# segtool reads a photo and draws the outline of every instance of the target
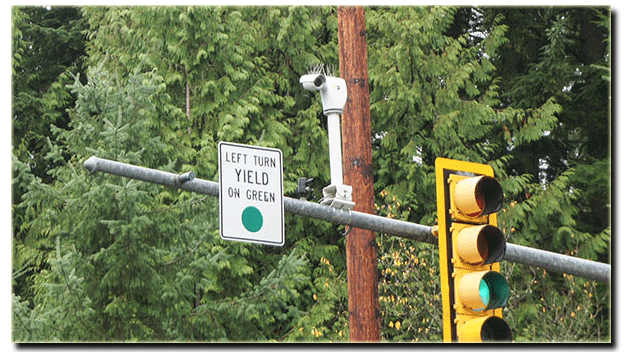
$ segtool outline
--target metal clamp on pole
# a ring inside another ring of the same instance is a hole
[[[343,183],[342,156],[341,148],[340,115],[343,111],[347,100],[347,88],[345,80],[341,78],[332,76],[329,71],[323,73],[323,65],[318,65],[311,70],[308,74],[301,76],[300,81],[304,88],[311,91],[320,91],[324,113],[327,117],[328,123],[331,184],[323,189],[323,198],[320,203],[324,205],[328,205],[334,208],[352,210],[355,204],[352,200],[352,187]]]
[[[322,189],[323,197],[319,204],[328,205],[335,208],[341,209],[352,210],[355,204],[352,200],[352,187],[347,185],[339,184],[332,184]]]
[[[188,172],[183,174],[178,175],[177,180],[180,184],[182,184],[184,183],[195,179],[195,173],[191,171]]]

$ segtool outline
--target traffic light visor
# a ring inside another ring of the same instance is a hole
[[[503,200],[503,192],[499,182],[495,178],[488,176],[479,176],[466,178],[458,182],[455,189],[455,205],[460,212],[470,217],[479,217],[499,211],[501,209]]]
[[[501,261],[505,254],[506,243],[505,238],[501,230],[494,226],[486,225],[466,227],[459,231],[457,239],[457,254],[465,263],[473,265],[483,265]]]

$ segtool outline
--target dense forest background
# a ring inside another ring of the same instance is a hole
[[[279,248],[220,240],[217,199],[104,174],[89,175],[81,165],[91,155],[178,173],[193,170],[199,178],[217,181],[217,142],[226,141],[280,148],[284,155],[285,192],[294,192],[298,177],[314,178],[315,202],[329,181],[326,128],[319,96],[303,89],[297,79],[316,63],[337,65],[337,7],[125,7],[12,7],[12,341],[345,341],[349,340],[344,227],[286,213],[286,244]],[[376,208],[380,215],[431,225],[436,223],[434,161],[439,156],[491,164],[504,187],[506,202],[498,221],[509,242],[607,263],[611,263],[611,128],[611,44],[609,7],[367,7],[366,11]],[[501,267],[512,289],[504,315],[517,342],[604,342],[612,340],[610,285],[506,262]],[[437,248],[433,246],[380,234],[378,238],[383,341],[442,341],[442,331]]]

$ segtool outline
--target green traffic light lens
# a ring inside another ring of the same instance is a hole
[[[486,279],[482,279],[480,282],[479,292],[482,301],[485,306],[489,306],[488,305],[490,301],[490,288],[488,284],[485,280]]]
[[[462,306],[473,311],[478,312],[504,307],[509,297],[509,286],[503,276],[499,273],[495,271],[475,271],[461,274],[459,279],[456,283],[457,298]]]
[[[509,297],[510,290],[507,282],[503,276],[499,273],[490,271],[483,277],[482,283],[485,281],[487,287],[489,292],[489,303],[486,304],[486,309],[494,309],[499,308],[505,306]],[[482,296],[483,299],[483,293]]]

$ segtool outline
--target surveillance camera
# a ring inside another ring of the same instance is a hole
[[[321,74],[309,74],[301,76],[300,81],[304,88],[311,91],[316,91],[320,90],[324,87],[326,80],[325,76]]]
[[[339,77],[330,77],[326,76],[326,82],[320,92],[323,107],[323,111],[325,114],[334,113],[342,113],[347,100],[347,88],[345,80]]]
[[[326,69],[321,63],[312,67],[308,73],[300,77],[300,82],[305,89],[312,91],[320,91],[324,114],[326,115],[334,113],[342,113],[347,100],[347,90],[346,83],[343,78],[336,77],[332,74],[331,70],[327,65]]]

